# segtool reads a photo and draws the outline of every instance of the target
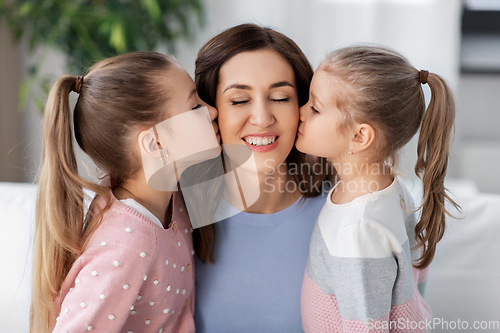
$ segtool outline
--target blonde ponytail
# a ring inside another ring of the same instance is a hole
[[[424,268],[430,265],[435,255],[436,245],[443,236],[445,228],[445,214],[451,216],[445,207],[445,200],[459,210],[459,206],[447,194],[444,185],[448,162],[451,139],[455,116],[455,107],[453,95],[443,78],[433,73],[429,73],[427,81],[431,91],[431,99],[428,107],[423,116],[418,142],[417,153],[418,157],[415,168],[415,173],[423,181],[423,201],[421,218],[415,228],[415,232],[418,245],[423,247],[423,253],[419,260],[414,266],[418,268]]]
[[[72,122],[69,107],[69,93],[75,88],[76,78],[72,76],[64,76],[57,81],[50,92],[45,110],[44,118],[42,167],[39,179],[39,186],[37,199],[35,240],[34,245],[33,287],[30,317],[30,332],[50,332],[55,324],[56,310],[54,301],[58,296],[62,283],[75,260],[82,252],[83,247],[91,232],[96,227],[84,226],[83,188],[87,188],[103,196],[107,195],[105,188],[86,181],[79,177],[76,158],[73,147]]]

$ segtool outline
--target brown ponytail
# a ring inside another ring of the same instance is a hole
[[[423,247],[423,253],[415,267],[422,268],[428,267],[434,257],[437,243],[442,239],[445,228],[445,214],[452,216],[445,208],[445,201],[451,203],[456,209],[460,208],[448,195],[444,186],[449,154],[452,132],[455,116],[455,107],[453,95],[445,81],[438,75],[429,72],[427,82],[431,91],[431,99],[428,107],[423,116],[418,142],[417,153],[418,157],[414,172],[423,181],[423,201],[421,218],[415,228],[415,233],[418,245]]]
[[[49,95],[44,114],[43,149],[43,163],[39,180],[36,215],[36,228],[34,248],[34,269],[30,332],[49,332],[55,324],[55,312],[54,303],[65,277],[75,260],[81,253],[82,247],[89,235],[84,235],[84,226],[83,205],[84,195],[83,188],[87,188],[105,197],[108,193],[103,187],[83,180],[79,175],[73,145],[72,125],[68,99],[70,91],[74,89],[76,82],[76,78],[71,76],[64,76],[57,81]],[[87,231],[94,228],[87,226]]]

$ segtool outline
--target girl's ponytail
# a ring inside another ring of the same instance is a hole
[[[55,84],[49,93],[44,115],[42,168],[40,174],[37,201],[33,267],[33,288],[30,318],[30,332],[50,332],[55,324],[56,311],[54,301],[57,297],[64,279],[75,260],[81,254],[85,241],[89,238],[88,231],[94,227],[84,224],[83,188],[87,188],[106,197],[107,193],[103,187],[83,180],[78,174],[77,163],[73,147],[72,122],[69,106],[69,93],[74,90],[77,83],[77,78],[70,76],[63,76]]]
[[[73,144],[74,137],[80,147],[92,160],[100,170],[116,182],[132,177],[142,170],[141,160],[130,149],[135,131],[148,129],[165,118],[164,108],[169,98],[168,89],[164,83],[169,70],[178,63],[172,57],[154,52],[133,52],[102,60],[92,66],[85,77],[62,76],[54,85],[49,94],[44,117],[43,148],[43,162],[39,180],[39,190],[37,200],[36,227],[34,249],[32,301],[30,319],[30,331],[38,333],[51,332],[58,312],[56,301],[63,282],[76,259],[80,256],[110,203],[111,189],[85,180],[79,176]],[[84,188],[93,191],[108,203],[104,207],[92,207],[84,217]],[[71,91],[76,91],[79,95],[72,117],[69,106],[69,95]]]
[[[453,95],[443,78],[435,74],[425,72],[425,79],[429,85],[431,92],[431,99],[428,107],[423,116],[418,142],[417,153],[418,157],[415,168],[415,173],[423,181],[423,198],[421,218],[414,229],[418,245],[423,247],[423,253],[419,260],[414,266],[418,268],[425,268],[431,263],[435,255],[436,245],[443,236],[445,228],[445,214],[452,216],[445,208],[445,201],[451,203],[455,208],[459,209],[458,205],[449,197],[444,186],[449,154],[450,145],[455,115],[455,107]],[[420,71],[421,81],[423,71]]]

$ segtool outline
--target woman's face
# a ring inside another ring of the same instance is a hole
[[[261,50],[239,53],[226,62],[221,68],[219,75],[219,84],[217,88],[216,107],[219,112],[218,120],[222,142],[226,144],[237,144],[246,145],[253,151],[256,161],[258,173],[272,173],[286,158],[294,145],[299,117],[295,78],[293,68],[281,55],[274,51],[266,49]]]

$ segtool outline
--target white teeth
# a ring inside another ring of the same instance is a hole
[[[268,145],[274,143],[277,137],[275,136],[271,136],[273,137],[264,137],[266,138],[260,137],[252,137],[254,138],[248,137],[244,138],[247,143],[257,146],[263,146]]]

